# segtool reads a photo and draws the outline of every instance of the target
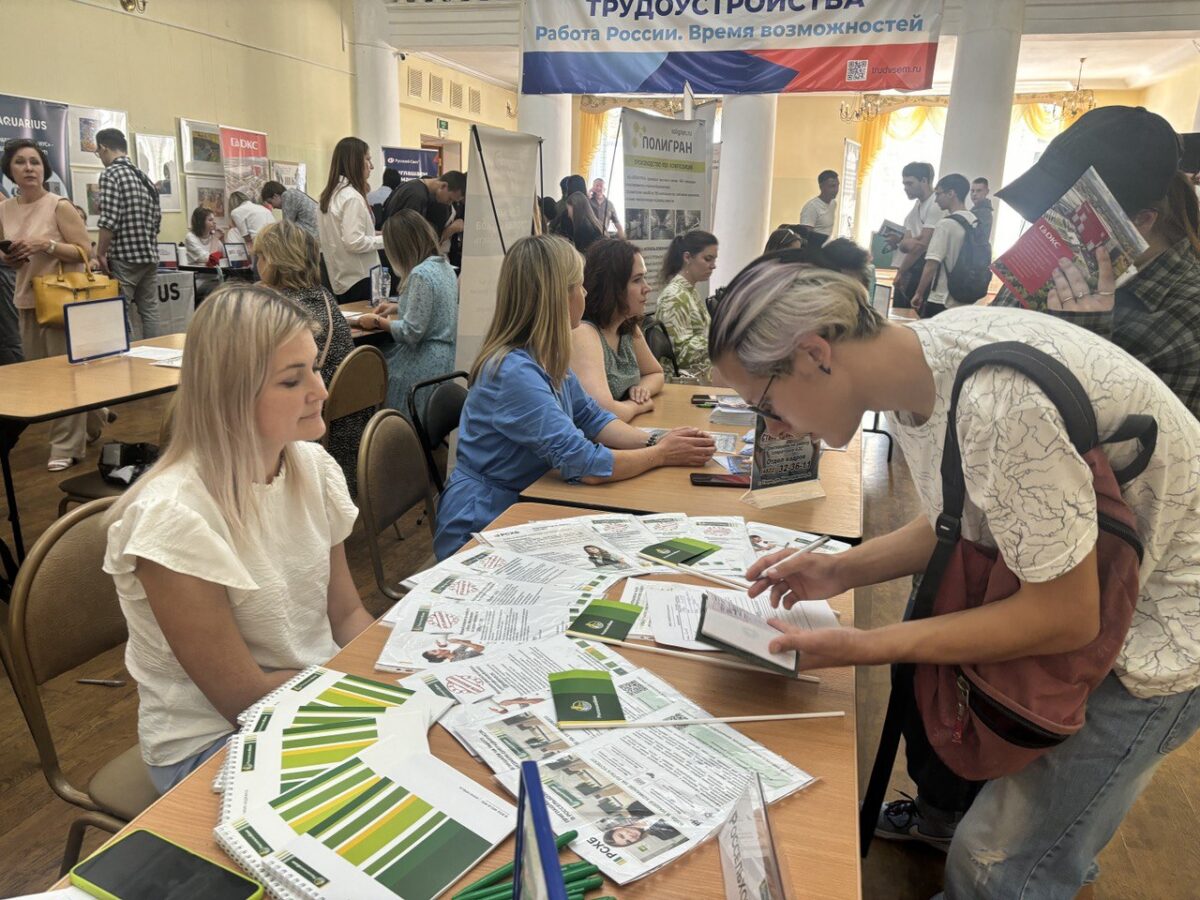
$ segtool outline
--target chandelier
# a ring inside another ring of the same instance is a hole
[[[853,102],[843,100],[840,104],[839,110],[842,121],[847,122],[859,122],[868,121],[880,115],[883,107],[883,98],[877,94],[867,94],[859,93],[855,97]]]
[[[1096,103],[1093,90],[1081,90],[1082,69],[1087,57],[1081,59],[1075,87],[1073,91],[1064,92],[1056,104],[1056,113],[1059,118],[1068,121],[1072,121],[1095,107]]]

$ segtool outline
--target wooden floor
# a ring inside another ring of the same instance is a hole
[[[1100,900],[1184,900],[1196,897],[1200,874],[1200,844],[1194,834],[1200,808],[1200,741],[1195,740],[1168,758],[1100,860],[1103,873],[1093,895]],[[10,688],[0,684],[0,886],[0,898],[44,889],[55,880],[64,840],[75,809],[52,794],[41,773],[36,754]],[[42,690],[66,772],[81,784],[102,763],[135,742],[136,692],[123,667],[122,648],[118,648],[53,681]],[[940,890],[942,857],[928,848],[890,845],[877,841],[864,867],[864,898],[894,900],[924,900]],[[894,529],[916,514],[915,496],[900,453],[887,465],[885,438],[867,434],[864,449],[867,538]],[[57,484],[65,475],[46,473],[46,426],[29,428],[12,456],[27,543],[31,543],[54,518],[59,496]],[[865,784],[886,705],[887,671],[880,667],[859,673],[859,770]],[[895,583],[859,591],[856,618],[863,627],[897,620],[907,598],[907,585]],[[156,398],[117,408],[121,419],[108,429],[111,436],[127,441],[155,439],[164,399]],[[407,540],[388,539],[391,571],[399,575],[418,566],[431,551],[429,535],[413,516],[402,528]],[[375,587],[360,533],[348,542],[349,563],[367,607],[377,614],[387,606]],[[75,684],[77,677],[124,678],[126,687],[110,688]],[[893,779],[893,790],[912,791],[901,769]],[[104,836],[93,832],[85,844],[85,852],[101,843]],[[795,873],[799,897],[804,897],[802,873]],[[0,534],[8,538],[7,523],[3,521]],[[86,466],[95,465],[94,447]]]

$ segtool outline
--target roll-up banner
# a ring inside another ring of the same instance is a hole
[[[437,169],[437,151],[421,149],[389,147],[384,146],[382,150],[385,168],[392,169],[400,173],[405,181],[421,178],[436,177],[439,173]]]
[[[624,212],[626,237],[639,247],[652,280],[656,279],[669,244],[676,235],[697,229],[710,230],[710,185],[712,150],[707,124],[701,119],[680,121],[630,109],[621,109],[620,142],[624,159]]]
[[[944,0],[525,0],[523,28],[522,93],[681,93],[686,82],[696,94],[768,94],[823,91],[917,90],[931,87]]]
[[[10,139],[27,138],[34,140],[48,156],[51,168],[48,190],[63,197],[71,197],[68,157],[68,104],[0,94],[0,147]],[[5,176],[0,175],[0,189],[5,197],[12,196],[16,186]]]
[[[256,203],[261,201],[262,187],[270,176],[267,142],[267,134],[220,125],[219,129],[221,145],[221,158],[224,171],[227,195],[235,191],[241,191]]]
[[[492,320],[500,267],[507,249],[518,239],[531,233],[535,203],[539,190],[539,137],[473,124],[469,152],[469,175],[466,195],[456,357],[457,368],[470,369]]]

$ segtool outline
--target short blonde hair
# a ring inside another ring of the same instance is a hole
[[[259,231],[254,240],[254,249],[259,270],[265,284],[275,289],[300,291],[312,288],[320,284],[319,262],[319,250],[317,242],[307,230],[287,220],[271,224]]]
[[[487,365],[498,366],[509,351],[524,348],[549,375],[554,385],[562,385],[570,365],[570,316],[568,299],[571,288],[582,284],[584,271],[583,260],[572,244],[557,236],[535,235],[519,239],[509,248],[501,266],[498,282],[497,301],[493,319],[470,374],[471,384],[478,379]]]
[[[268,288],[243,284],[223,286],[212,293],[197,309],[188,328],[170,441],[155,466],[126,491],[110,512],[108,521],[115,521],[157,474],[183,461],[191,461],[236,541],[245,537],[250,527],[252,485],[261,474],[262,450],[256,422],[256,403],[270,376],[271,359],[278,348],[305,331],[313,333],[316,327],[301,306]],[[290,445],[283,448],[288,490],[299,490],[302,476],[297,467],[294,449]]]
[[[831,270],[812,267],[808,264],[775,260],[760,260],[743,270],[731,283],[713,315],[709,336],[710,357],[714,362],[727,353],[733,352],[741,365],[750,375],[765,376],[790,373],[794,354],[802,338],[814,334],[830,342],[869,338],[879,334],[886,322],[868,303],[866,289],[855,279]]]

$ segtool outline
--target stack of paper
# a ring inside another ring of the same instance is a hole
[[[243,729],[230,739],[225,766],[215,787],[224,793],[215,838],[239,864],[281,898],[432,897],[461,876],[512,830],[512,808],[428,754],[427,730],[453,702],[448,698],[313,666],[263,699],[239,717]]]
[[[710,423],[715,425],[748,426],[754,425],[756,420],[756,414],[743,399],[735,397],[722,397],[719,403],[711,412],[709,418]]]
[[[433,694],[453,694],[461,702],[442,719],[442,724],[495,772],[501,784],[516,796],[521,762],[538,761],[552,823],[556,832],[576,829],[580,836],[569,846],[620,885],[644,876],[697,846],[719,827],[755,773],[761,776],[772,801],[810,785],[812,777],[725,724],[612,730],[560,727],[551,691],[551,677],[577,669],[608,674],[625,721],[705,718],[708,714],[655,674],[635,666],[605,647],[559,637],[538,647],[515,648],[489,660],[468,660],[405,679],[402,685]]]

